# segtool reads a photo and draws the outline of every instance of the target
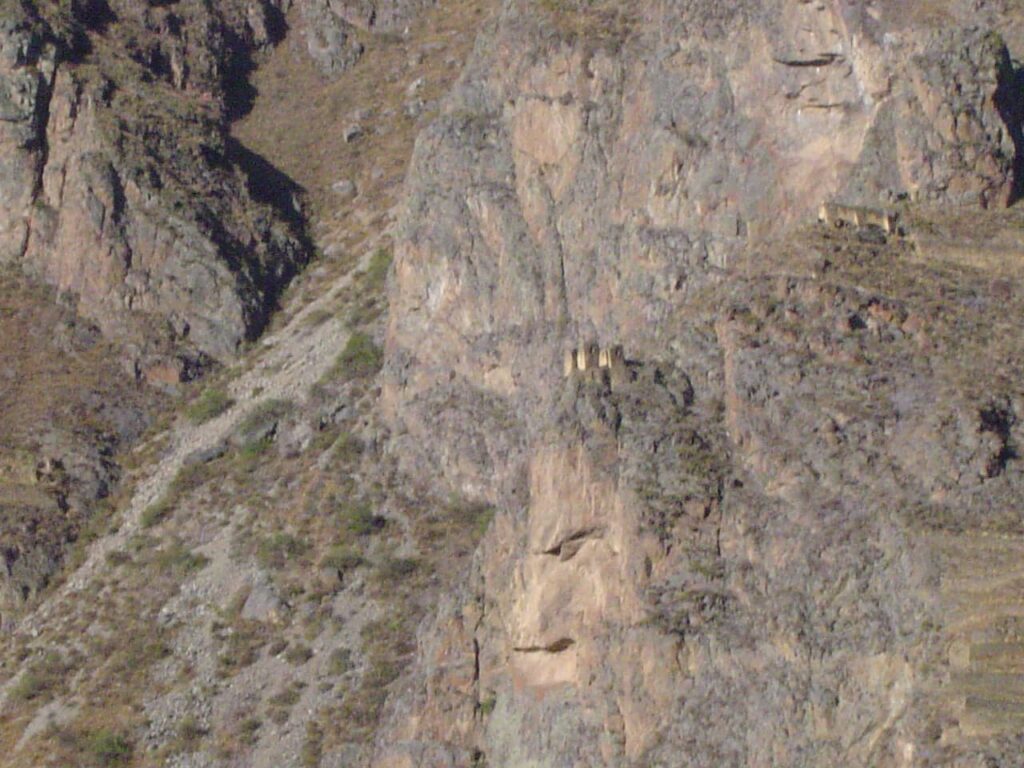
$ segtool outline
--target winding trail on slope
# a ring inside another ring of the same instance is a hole
[[[293,316],[286,325],[264,338],[259,345],[261,353],[254,365],[227,384],[235,404],[226,412],[200,425],[194,425],[181,416],[169,430],[169,444],[150,472],[137,486],[117,532],[99,540],[91,547],[86,560],[68,580],[25,619],[19,630],[34,635],[53,618],[63,601],[87,591],[93,579],[100,576],[108,554],[121,547],[141,528],[140,519],[143,511],[163,495],[192,454],[220,445],[259,404],[271,399],[299,401],[306,399],[310,388],[328,372],[350,335],[343,319],[333,316],[313,327],[307,320],[313,314],[331,307],[371,258],[377,242],[373,242],[355,268],[336,281],[330,289]],[[0,692],[0,705],[6,698],[8,684]]]

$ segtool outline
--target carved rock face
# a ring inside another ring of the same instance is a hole
[[[905,448],[878,413],[860,423],[841,406],[867,360],[906,360],[896,345],[928,345],[914,321],[858,306],[858,289],[815,292],[822,273],[789,283],[789,266],[747,279],[744,257],[813,221],[824,199],[880,208],[900,198],[942,205],[1002,206],[1013,186],[1014,127],[1006,122],[995,97],[1009,73],[1007,52],[995,37],[968,27],[1000,19],[968,2],[929,3],[929,10],[846,2],[649,3],[630,16],[621,6],[568,6],[547,16],[526,2],[508,2],[437,123],[420,136],[399,228],[385,371],[385,397],[399,446],[410,466],[505,507],[481,552],[478,579],[460,604],[443,609],[421,660],[425,697],[395,711],[394,740],[382,737],[382,765],[402,765],[405,746],[432,744],[455,764],[477,746],[498,764],[678,765],[879,762],[910,766],[925,746],[923,711],[912,708],[922,658],[935,650],[923,632],[904,648],[897,628],[930,610],[929,570],[939,557],[876,505],[915,486]],[[656,382],[684,370],[694,386],[674,389],[661,410],[653,399],[563,372],[585,367],[564,352],[586,338],[620,340]],[[914,471],[934,486],[943,471],[973,477],[1000,453],[989,434],[985,449],[941,452],[929,440]],[[628,402],[642,403],[644,428],[601,444],[602,428],[628,421]],[[785,312],[744,312],[762,286],[777,283],[780,292],[764,306],[800,305]],[[696,391],[706,410],[692,425],[679,411]],[[836,567],[853,585],[839,597],[827,591]],[[882,748],[855,741],[853,722],[865,723]],[[452,427],[436,428],[440,402],[451,402]],[[477,679],[464,681],[473,660],[453,661],[460,651],[475,654]],[[474,710],[490,689],[492,718]],[[733,485],[716,473],[716,462],[732,467]],[[817,241],[807,251],[826,254],[838,244]],[[908,559],[875,558],[913,546]],[[814,624],[827,613],[838,631]],[[493,370],[513,372],[496,387]],[[907,434],[936,434],[917,425]]]

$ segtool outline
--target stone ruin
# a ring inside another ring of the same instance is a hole
[[[832,202],[826,202],[819,207],[818,220],[826,225],[838,227],[849,225],[859,228],[871,226],[878,227],[888,234],[897,233],[897,214],[880,209],[848,205]]]
[[[595,342],[588,342],[580,347],[566,351],[564,359],[564,376],[568,378],[580,376],[590,379],[596,379],[608,375],[613,385],[617,382],[626,380],[627,370],[624,352],[622,345],[614,345],[610,347],[601,347]]]

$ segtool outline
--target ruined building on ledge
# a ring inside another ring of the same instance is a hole
[[[580,376],[593,380],[608,378],[609,382],[613,387],[628,380],[628,371],[622,345],[616,345],[609,347],[599,347],[596,342],[588,342],[580,347],[566,351],[564,359],[564,376],[568,378]]]
[[[825,202],[819,207],[818,221],[827,225],[839,227],[849,225],[857,228],[861,228],[870,226],[877,227],[887,234],[898,234],[896,214],[885,210],[865,207],[848,205],[832,202]]]

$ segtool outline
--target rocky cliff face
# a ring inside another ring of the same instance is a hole
[[[419,11],[434,4],[434,0],[300,0],[295,3],[302,21],[301,35],[305,39],[306,50],[321,71],[328,76],[335,76],[351,68],[364,52],[365,47],[361,37],[365,38],[370,33],[398,33],[411,22]],[[287,12],[292,0],[286,0],[281,5]]]
[[[1020,97],[1017,75],[999,29],[1017,25],[1012,7],[938,2],[907,11],[861,3],[536,4],[510,0],[486,33],[442,117],[420,138],[400,230],[390,317],[384,400],[395,432],[391,450],[411,473],[439,473],[451,487],[502,506],[467,585],[422,632],[419,667],[378,742],[379,765],[918,765],[1010,757],[1020,719],[1014,603],[995,582],[970,581],[991,546],[1005,559],[1018,545],[1019,519],[1000,501],[1020,492],[1014,449],[1021,399],[1018,345],[986,347],[984,326],[1017,291],[971,263],[936,266],[922,236],[938,227],[965,252],[993,249],[1016,225],[975,212],[950,230],[951,210],[999,208],[1014,199]],[[824,199],[903,207],[907,231],[921,234],[916,251],[906,240],[805,230]],[[562,378],[562,352],[588,339],[624,344],[631,364],[625,380]],[[966,349],[990,362],[992,379],[971,378]],[[986,595],[988,612],[964,604],[972,590]],[[963,551],[962,565],[949,569],[948,547]]]
[[[75,298],[81,313],[130,346],[128,364],[159,378],[186,379],[188,363],[149,359],[159,348],[154,341],[172,340],[192,361],[203,355],[224,359],[235,354],[241,342],[259,333],[283,285],[308,256],[297,221],[299,200],[249,188],[248,179],[260,161],[227,138],[227,116],[244,106],[244,65],[253,50],[274,40],[275,9],[265,4],[210,6],[196,2],[156,5],[132,3],[34,4],[5,2],[0,87],[3,97],[2,256]]]
[[[27,599],[35,597],[59,571],[69,544],[81,535],[99,501],[112,491],[119,473],[114,454],[140,435],[155,398],[135,390],[136,381],[168,389],[198,375],[212,359],[229,360],[262,329],[286,283],[309,256],[295,185],[275,189],[252,183],[265,163],[229,137],[229,121],[245,105],[244,72],[252,54],[280,37],[279,11],[269,4],[141,3],[6,1],[0,4],[0,258],[4,304],[9,379],[0,449],[9,471],[1,472],[4,567],[0,577],[0,614],[5,625]],[[20,285],[19,272],[56,290],[51,295]]]
[[[730,256],[812,216],[824,198],[877,203],[905,198],[963,204],[1004,203],[1012,192],[1015,126],[1001,121],[999,92],[1013,80],[1012,64],[999,38],[983,31],[951,33],[842,6],[733,4],[730,10],[693,5],[673,13],[645,7],[630,14],[611,3],[585,12],[566,2],[542,14],[510,3],[442,119],[422,136],[409,191],[392,311],[392,384],[403,404],[442,391],[453,369],[482,393],[527,401],[551,390],[562,348],[572,338],[622,339],[639,348],[664,349],[662,319],[728,265]]]
[[[141,390],[116,366],[118,351],[104,342],[97,328],[77,317],[69,307],[59,305],[53,292],[15,275],[0,275],[4,335],[0,341],[2,392],[0,403],[4,416],[0,429],[0,547],[3,560],[0,569],[0,627],[8,632],[29,601],[38,597],[59,571],[70,543],[99,529],[88,521],[115,489],[120,473],[115,454],[139,438],[158,399],[155,392]]]
[[[1021,70],[1024,18],[1015,2],[684,1],[530,0],[361,1],[0,3],[0,200],[6,261],[63,291],[2,318],[13,339],[0,405],[24,421],[0,426],[0,623],[0,750],[5,764],[432,766],[1020,766],[1024,712],[1021,420],[1024,409],[1024,214],[1020,212]],[[172,384],[255,334],[306,251],[300,190],[273,166],[273,144],[331,212],[308,228],[324,258],[290,293],[272,332],[215,381],[200,409],[178,415],[134,452],[128,490],[61,586],[43,589],[98,498],[116,481],[115,448],[133,441],[145,420],[139,389],[112,387],[110,356],[126,358],[137,377]],[[894,209],[897,229],[816,224],[822,200]],[[626,352],[608,368],[564,369],[565,352],[589,345]],[[418,140],[391,240],[383,231],[415,130],[428,123]],[[34,382],[59,373],[67,386],[34,412]],[[454,90],[436,110],[485,14],[493,11]],[[256,97],[245,74],[262,60],[263,103],[228,132]],[[10,610],[40,593],[26,616]],[[304,113],[298,83],[317,107]]]

